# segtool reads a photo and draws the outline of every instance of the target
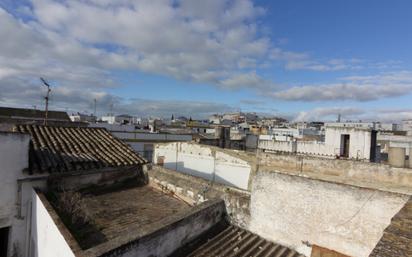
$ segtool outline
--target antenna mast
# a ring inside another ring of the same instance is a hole
[[[94,115],[96,118],[96,112],[97,100],[98,99],[94,98]]]
[[[40,79],[43,83],[43,85],[47,87],[47,93],[45,97],[44,96],[45,102],[45,114],[44,125],[47,125],[48,113],[48,109],[49,95],[51,91],[50,86],[45,79],[41,78]]]

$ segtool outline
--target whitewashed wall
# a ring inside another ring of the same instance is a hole
[[[341,135],[346,134],[350,135],[349,152],[349,158],[358,159],[370,159],[371,136],[371,132],[368,130],[340,127],[327,127],[325,131],[325,144],[333,146],[336,150],[341,148]]]
[[[31,232],[31,236],[30,257],[76,257],[67,243],[52,219],[47,210],[34,190],[32,190],[32,209]]]
[[[339,148],[335,148],[334,146],[330,145],[327,144],[323,142],[311,141],[298,141],[297,144],[297,153],[326,156],[335,157],[333,156],[339,155]]]
[[[403,206],[410,196],[331,183],[272,172],[260,172],[253,178],[251,194],[251,217],[249,229],[263,237],[290,247],[310,257],[311,249],[310,245],[315,244],[350,256],[367,257],[381,237],[385,228],[390,224],[391,219]]]
[[[221,183],[247,190],[248,186],[249,176],[251,172],[251,167],[248,162],[237,157],[232,156],[222,151],[217,150],[208,146],[204,146],[191,143],[185,143],[181,142],[177,143],[159,144],[155,146],[153,160],[156,165],[160,159],[163,159],[165,168],[200,177],[210,180],[214,180]]]
[[[18,198],[18,185],[17,180],[25,177],[23,171],[28,165],[28,155],[30,138],[28,135],[15,133],[5,133],[1,132],[0,135],[0,228],[5,227],[11,227],[9,238],[8,255],[9,257],[16,253],[19,257],[25,255],[25,229],[26,225],[25,220],[17,219],[19,215],[19,206],[17,206]],[[23,209],[20,214],[23,215],[27,212]]]
[[[258,148],[261,149],[269,150],[270,151],[287,152],[291,153],[296,151],[296,142],[294,141],[282,141],[264,140],[259,140],[258,144]]]

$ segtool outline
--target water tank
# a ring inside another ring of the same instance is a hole
[[[405,167],[405,148],[397,147],[389,147],[388,160],[389,164],[394,167],[402,168]]]

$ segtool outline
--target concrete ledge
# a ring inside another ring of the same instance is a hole
[[[55,189],[59,190],[61,187],[67,190],[77,190],[93,186],[109,185],[123,181],[127,179],[134,178],[143,185],[146,181],[145,176],[140,166],[136,165],[136,166],[123,167],[109,168],[85,171],[70,172],[64,173],[54,173],[49,175],[48,180],[49,189]]]
[[[373,189],[390,192],[403,194],[412,195],[412,169],[390,167],[389,165],[349,160],[332,160],[328,159],[304,156],[274,154],[268,153],[260,153],[258,156],[258,171],[275,172],[300,176],[319,180],[360,187]]]

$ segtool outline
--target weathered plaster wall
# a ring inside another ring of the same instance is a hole
[[[39,197],[33,189],[32,191],[32,206],[30,240],[30,245],[29,256],[32,257],[75,257],[75,256],[62,234],[60,232],[50,215],[45,207]]]
[[[15,206],[17,199],[17,179],[23,177],[23,169],[27,168],[28,160],[28,149],[30,137],[22,134],[6,133],[0,133],[0,179],[1,183],[0,190],[0,228],[11,224],[11,219],[15,213]]]
[[[266,238],[291,247],[308,256],[310,255],[311,247],[307,245],[315,244],[347,255],[359,257],[368,256],[381,237],[384,229],[389,225],[391,219],[402,207],[406,203],[408,196],[326,182],[271,172],[258,172],[254,178],[251,197],[251,217],[249,229],[254,232]]]
[[[8,256],[12,256],[15,254],[19,257],[25,256],[26,246],[26,224],[27,206],[29,203],[30,194],[25,194],[31,187],[26,184],[19,186],[17,180],[27,177],[22,171],[28,166],[28,154],[30,137],[24,134],[10,133],[0,133],[0,208],[0,227],[11,227],[9,237]]]
[[[154,151],[154,156],[153,160],[155,164],[160,164],[161,159],[165,168],[191,175],[203,178],[209,180],[244,189],[248,189],[249,176],[252,170],[252,167],[249,162],[238,157],[229,154],[216,148],[214,148],[207,146],[189,143],[170,143],[166,144],[156,144]]]

